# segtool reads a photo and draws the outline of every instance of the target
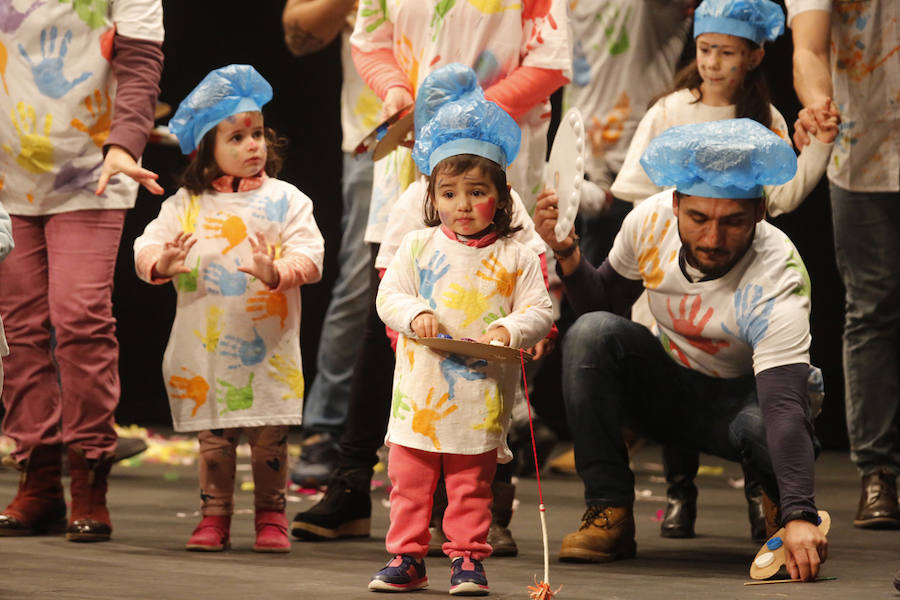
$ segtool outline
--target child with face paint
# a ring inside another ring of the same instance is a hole
[[[285,513],[288,427],[301,422],[304,386],[299,339],[301,305],[300,286],[321,279],[324,242],[313,217],[311,200],[292,185],[274,178],[281,164],[274,132],[265,128],[261,107],[272,98],[272,86],[249,65],[232,65],[210,72],[179,106],[169,125],[185,154],[195,152],[182,179],[183,187],[163,203],[159,214],[134,243],[136,271],[143,280],[158,285],[172,280],[178,293],[176,315],[162,364],[176,431],[199,431],[201,504],[202,519],[185,547],[192,551],[219,551],[229,548],[236,464],[236,447],[243,432],[249,438],[254,486],[256,542],[252,549],[259,552],[290,552]]]
[[[789,140],[788,130],[782,114],[770,103],[768,87],[760,65],[765,54],[763,43],[775,40],[784,30],[784,14],[782,8],[770,0],[704,0],[694,13],[694,30],[696,58],[676,75],[672,88],[656,101],[641,120],[630,145],[623,166],[610,189],[615,197],[637,203],[662,190],[651,181],[640,165],[639,159],[651,140],[668,128],[679,125],[744,117],[752,118],[772,130],[785,140]],[[822,177],[838,130],[836,117],[826,127],[820,128],[813,140],[800,153],[796,177],[784,185],[765,187],[768,212],[773,216],[790,212],[800,205]]]
[[[416,338],[441,334],[527,349],[546,335],[552,324],[551,303],[545,287],[540,262],[535,252],[511,238],[512,203],[504,171],[519,149],[519,127],[501,108],[485,100],[472,69],[455,63],[433,72],[423,83],[416,106],[418,136],[412,154],[420,170],[429,176],[425,218],[429,228],[407,233],[385,274],[376,299],[378,313],[386,325],[399,333],[393,388],[393,402],[386,440],[390,447],[391,523],[385,545],[394,558],[370,581],[369,590],[410,591],[427,586],[424,561],[428,548],[432,494],[443,469],[448,501],[443,519],[444,553],[451,558],[450,594],[483,595],[490,591],[481,561],[492,553],[486,539],[491,521],[491,483],[497,464],[513,459],[505,441],[519,373],[518,363],[498,363],[438,352],[416,342]]]

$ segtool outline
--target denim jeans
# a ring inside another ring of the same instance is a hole
[[[843,338],[843,365],[845,381],[845,408],[852,459],[863,475],[882,468],[900,473],[900,435],[898,421],[900,409],[900,193],[872,193],[852,192],[831,184],[830,188],[837,266],[844,284],[846,309]]]
[[[372,190],[373,163],[369,154],[354,158],[350,153],[344,153],[343,168],[343,210],[341,223],[342,235],[338,256],[339,272],[332,289],[332,295],[324,318],[317,358],[317,374],[304,401],[303,428],[309,432],[340,431],[345,423],[352,376],[358,350],[359,333],[363,329],[368,308],[370,255],[368,244],[363,241],[367,221]]]
[[[622,433],[622,426],[626,425],[649,439],[743,463],[774,501],[778,502],[778,490],[766,442],[762,413],[757,401],[755,380],[752,375],[731,379],[714,378],[679,366],[666,354],[657,338],[644,326],[607,312],[595,312],[582,315],[567,333],[564,343],[563,392],[569,425],[573,436],[577,471],[585,483],[586,505],[624,506],[634,501],[634,479]]]

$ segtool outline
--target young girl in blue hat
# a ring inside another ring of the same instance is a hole
[[[394,558],[370,580],[369,589],[381,591],[410,591],[427,586],[424,558],[428,549],[432,494],[443,469],[449,503],[443,517],[444,553],[452,559],[450,594],[483,595],[490,591],[481,561],[492,552],[486,538],[491,521],[491,483],[497,463],[513,458],[505,441],[519,372],[518,363],[498,363],[431,350],[415,340],[440,334],[521,348],[531,347],[549,331],[552,321],[551,306],[536,253],[511,238],[511,199],[504,170],[519,149],[519,130],[511,116],[485,99],[472,69],[453,63],[432,73],[422,84],[416,106],[416,119],[425,119],[412,154],[420,171],[429,175],[425,222],[431,227],[407,233],[384,276],[377,297],[378,312],[385,324],[399,333],[391,414],[386,441],[390,445],[391,523],[385,545]]]
[[[195,152],[181,182],[184,186],[162,204],[159,216],[151,222],[134,244],[136,271],[143,280],[158,285],[172,280],[178,293],[176,315],[162,364],[176,431],[199,431],[200,452],[199,469],[203,518],[186,545],[187,550],[220,551],[229,548],[236,464],[236,447],[243,432],[250,442],[254,489],[256,540],[253,550],[260,552],[289,552],[285,512],[288,426],[300,423],[304,388],[299,339],[301,305],[300,286],[321,279],[324,242],[313,217],[312,201],[294,186],[274,178],[281,164],[273,131],[265,128],[261,107],[273,97],[270,84],[249,65],[232,65],[210,72],[180,105],[169,125],[185,154]]]

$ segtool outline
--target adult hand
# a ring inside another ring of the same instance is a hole
[[[432,337],[436,337],[439,332],[438,329],[438,321],[434,314],[429,312],[424,312],[417,315],[413,320],[411,324],[414,333],[421,338]]]
[[[394,86],[389,89],[384,100],[380,117],[381,122],[408,106],[414,103],[414,99],[411,93],[407,88],[399,86]]]
[[[164,190],[157,182],[158,177],[156,173],[140,167],[130,153],[120,146],[111,145],[107,151],[103,164],[97,188],[95,193],[100,196],[104,191],[111,177],[119,173],[126,175],[138,182],[152,193],[158,195],[163,194]]]
[[[804,581],[810,581],[817,577],[820,565],[826,561],[828,544],[827,539],[817,526],[807,521],[796,519],[788,522],[785,528],[784,543],[785,559],[788,572],[792,579],[798,579]]]
[[[556,225],[558,217],[558,198],[555,192],[551,189],[545,187],[540,193],[537,198],[535,210],[533,218],[536,231],[545,242],[555,251],[564,250],[572,245],[574,236],[574,225],[567,238],[561,242],[557,241],[554,229]]]
[[[533,355],[533,360],[537,360],[551,353],[555,346],[555,341],[553,338],[545,337],[527,351]]]
[[[831,143],[837,135],[840,118],[840,114],[831,98],[825,98],[824,100],[811,104],[800,111],[795,126],[794,142],[798,149],[802,149],[809,141],[809,136],[814,135],[821,141],[825,143]]]
[[[185,232],[180,232],[173,241],[165,243],[161,254],[153,268],[153,278],[169,278],[180,273],[189,273],[193,270],[184,263],[186,256],[197,240],[192,234]]]
[[[251,246],[253,262],[250,267],[240,266],[237,267],[238,271],[243,272],[255,277],[271,288],[276,288],[280,280],[280,276],[274,265],[274,261],[276,256],[276,249],[274,245],[269,245],[261,232],[256,232],[256,239],[252,236],[246,237]]]

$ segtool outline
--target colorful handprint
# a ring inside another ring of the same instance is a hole
[[[192,417],[195,417],[200,406],[206,403],[210,386],[202,376],[192,373],[185,368],[180,369],[189,375],[189,377],[183,377],[174,375],[170,377],[169,385],[182,393],[174,393],[170,394],[173,399],[179,399],[192,400],[194,404],[191,414]]]
[[[262,197],[258,196],[253,199],[253,216],[257,218],[279,223],[285,222],[289,204],[288,196],[285,192],[279,199],[273,199],[268,196]]]
[[[204,271],[204,281],[211,286],[218,286],[215,288],[210,287],[209,291],[214,294],[220,294],[224,296],[238,296],[243,295],[246,291],[248,282],[248,278],[246,274],[238,270],[230,271],[223,266],[217,263],[210,263]],[[235,264],[239,266],[239,262],[235,259]]]
[[[108,12],[109,0],[58,0],[62,3],[71,2],[78,17],[92,29],[104,26],[107,22],[106,20]]]
[[[247,237],[247,230],[246,225],[242,219],[234,214],[222,217],[206,217],[203,228],[214,233],[206,238],[213,239],[221,238],[226,240],[228,244],[222,251],[223,255],[244,241]]]
[[[36,0],[23,12],[18,11],[13,5],[13,0],[0,0],[0,32],[8,34],[13,33],[18,30],[25,18],[30,15],[33,11],[45,2],[42,0]]]
[[[501,391],[499,387],[494,389],[484,389],[486,412],[483,422],[473,426],[473,430],[484,430],[493,433],[502,433],[502,428],[501,419],[503,412],[503,404]]]
[[[792,293],[793,294],[808,297],[811,295],[811,282],[808,272],[802,259],[791,242],[785,238],[786,243],[790,246],[790,252],[786,266],[790,269],[796,270],[802,276],[802,283],[797,286]]]
[[[2,80],[4,90],[7,95],[9,94],[8,86],[5,78],[8,61],[8,53],[5,45],[0,41],[0,80]]]
[[[189,199],[182,213],[178,215],[178,218],[182,228],[185,233],[194,233],[196,230],[196,223],[199,212],[199,196],[191,194]]]
[[[684,353],[664,332],[660,331],[659,336],[660,341],[665,351],[677,358],[677,359],[688,368],[692,367],[690,361]]]
[[[181,292],[196,292],[198,288],[199,278],[199,270],[200,258],[198,257],[195,265],[189,273],[177,273],[174,279],[174,283],[177,290]]]
[[[15,158],[20,167],[31,173],[40,174],[53,170],[53,146],[49,136],[52,123],[52,115],[48,113],[44,119],[43,135],[37,132],[37,116],[34,107],[19,101],[15,110],[10,110],[10,116],[20,140],[20,152]],[[9,154],[14,156],[14,150],[5,142],[2,147]]]
[[[105,106],[104,104],[100,89],[94,89],[93,98],[90,94],[84,98],[84,104],[92,119],[91,125],[86,125],[76,117],[71,120],[71,125],[78,130],[88,134],[97,148],[102,148],[110,132],[112,105],[109,94],[108,87],[105,91]]]
[[[99,177],[98,172],[102,166],[102,162],[98,162],[94,167],[86,168],[80,168],[75,165],[74,160],[62,165],[54,179],[53,188],[55,192],[68,193],[83,190],[90,190],[92,193],[96,187],[96,183]]]
[[[498,293],[502,296],[508,298],[514,293],[516,280],[522,274],[523,270],[519,269],[514,273],[509,272],[499,261],[495,254],[491,253],[487,259],[482,259],[481,263],[487,272],[486,273],[479,269],[476,273],[477,276],[487,281],[496,283],[496,290],[490,294],[488,298]]]
[[[522,0],[514,0],[510,1],[504,0],[468,0],[469,4],[485,14],[494,14],[509,10],[518,10],[522,8],[522,4],[528,4]],[[537,0],[538,1],[531,4],[540,4],[544,0]],[[525,16],[523,13],[523,20],[525,20]]]
[[[423,299],[427,300],[432,309],[436,309],[436,303],[432,297],[435,283],[446,274],[450,267],[446,262],[446,255],[436,250],[430,258],[426,268],[420,268],[418,273],[419,277],[419,294]]]
[[[455,411],[459,406],[455,404],[449,406],[442,412],[440,412],[442,407],[449,398],[449,394],[443,394],[432,408],[431,404],[434,391],[433,386],[429,391],[428,395],[423,406],[419,407],[414,401],[409,402],[413,411],[412,430],[430,439],[436,451],[440,451],[441,447],[436,432],[436,423]]]
[[[672,219],[667,219],[657,238],[652,234],[659,217],[657,211],[643,220],[640,234],[641,238],[641,250],[638,255],[638,266],[643,278],[645,287],[649,289],[655,289],[662,283],[664,276],[660,263],[659,244],[665,237],[672,223]]]
[[[366,31],[370,33],[387,21],[387,8],[386,4],[387,0],[362,0],[363,7],[360,11],[360,15],[365,18],[373,16],[377,17],[375,21],[370,24],[366,27]]]
[[[748,284],[742,288],[737,289],[734,296],[735,316],[738,329],[737,333],[732,332],[723,322],[721,326],[725,332],[744,341],[754,348],[764,337],[767,331],[775,301],[773,297],[762,303],[762,310],[754,314],[762,299],[763,289],[760,285]]]
[[[219,342],[222,332],[221,319],[224,314],[224,310],[216,306],[209,306],[206,311],[205,326],[205,331],[201,331],[196,328],[193,332],[207,351],[211,353],[217,352]]]
[[[290,393],[283,395],[281,400],[287,400],[292,398],[303,399],[305,385],[301,367],[302,366],[293,364],[279,354],[274,354],[269,360],[269,365],[275,370],[271,374],[272,378],[285,384],[290,388]]]
[[[470,381],[484,379],[486,374],[475,369],[482,369],[487,366],[487,362],[482,359],[468,359],[462,356],[454,354],[450,354],[439,362],[442,375],[448,386],[448,392],[450,400],[455,399],[455,384],[457,379],[461,378]]]
[[[467,327],[476,320],[480,318],[488,309],[488,304],[487,299],[478,289],[474,287],[467,289],[462,288],[459,284],[452,283],[442,296],[442,301],[445,306],[449,308],[461,310],[465,313],[466,318],[462,324],[463,327]]]
[[[220,415],[235,411],[248,409],[252,407],[254,399],[252,384],[254,378],[254,374],[252,371],[249,375],[247,384],[239,388],[230,383],[220,379],[215,380],[222,387],[216,389],[217,402],[225,404],[225,408],[220,412]]]
[[[410,398],[400,390],[402,390],[402,375],[397,380],[393,387],[391,410],[393,418],[400,420],[405,420],[405,411],[410,411],[411,407],[402,400]]]
[[[722,348],[730,345],[728,341],[706,338],[702,336],[703,329],[714,313],[714,309],[710,306],[699,322],[696,321],[702,304],[702,295],[695,296],[690,308],[690,314],[687,313],[687,305],[688,294],[683,294],[679,306],[679,314],[677,318],[671,310],[670,298],[666,298],[667,310],[672,321],[672,326],[675,331],[683,336],[688,343],[708,354],[715,354]]]
[[[229,366],[230,370],[242,366],[252,366],[262,362],[266,354],[266,347],[265,342],[254,327],[253,331],[254,337],[250,339],[246,339],[231,335],[227,335],[219,342],[220,352],[221,356],[227,356],[237,358],[239,362]]]
[[[64,61],[68,51],[68,46],[72,40],[72,30],[67,30],[60,43],[58,56],[53,56],[56,50],[56,41],[59,33],[56,25],[49,28],[49,41],[47,28],[41,31],[40,38],[42,60],[35,64],[23,46],[19,44],[19,50],[31,69],[34,80],[40,92],[44,95],[51,98],[61,98],[76,85],[91,76],[92,72],[84,72],[71,82],[63,75]]]
[[[285,322],[288,312],[287,297],[282,293],[267,289],[257,291],[255,295],[247,299],[246,312],[256,314],[252,317],[253,322],[271,317],[279,317],[281,328],[284,328]]]

